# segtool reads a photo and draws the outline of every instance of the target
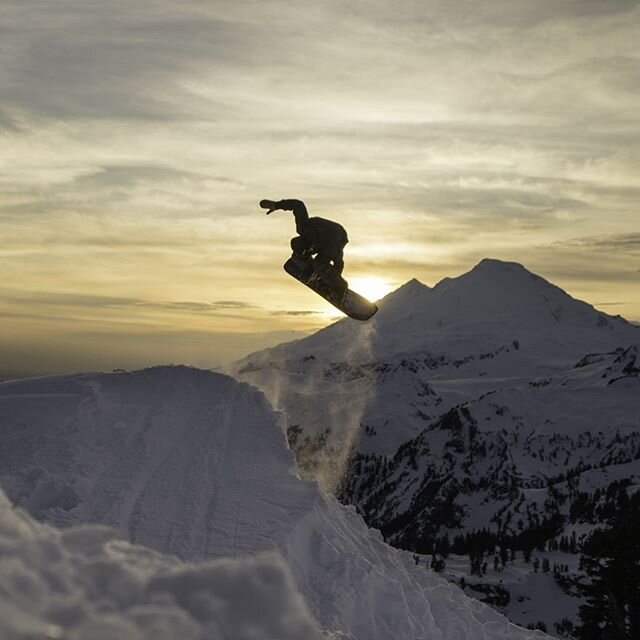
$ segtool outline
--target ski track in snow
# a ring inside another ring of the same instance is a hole
[[[387,547],[377,531],[369,530],[355,511],[322,494],[314,483],[303,481],[290,472],[296,467],[292,453],[287,449],[281,417],[272,411],[261,393],[226,376],[182,367],[162,367],[129,374],[101,374],[0,383],[0,423],[12,438],[13,449],[0,450],[0,481],[10,488],[10,497],[27,506],[43,482],[52,488],[48,501],[41,499],[35,512],[39,518],[69,527],[88,521],[115,526],[131,541],[192,561],[277,551],[283,558],[318,625],[325,631],[355,640],[422,639],[507,639],[542,638],[542,634],[521,629],[490,608],[466,597],[459,589],[433,573],[415,565],[410,554]],[[74,390],[63,405],[46,388],[60,386]],[[55,491],[76,491],[78,502],[69,509]],[[17,456],[17,464],[8,471],[4,461]],[[38,468],[35,482],[28,471]]]

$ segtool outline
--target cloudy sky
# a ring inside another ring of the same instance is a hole
[[[327,305],[281,271],[295,225],[289,212],[266,217],[256,204],[262,198],[303,198],[313,214],[338,220],[349,230],[345,276],[365,293],[394,288],[414,276],[430,286],[443,277],[460,275],[484,257],[514,260],[609,313],[640,320],[640,7],[630,0],[198,0],[2,0],[0,16],[0,377],[79,369],[97,369],[174,362],[212,366],[327,324],[333,318]]]

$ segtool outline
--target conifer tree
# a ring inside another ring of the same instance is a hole
[[[580,608],[580,616],[582,624],[579,631],[579,640],[635,640],[640,637],[640,538],[637,533],[640,529],[640,493],[636,493],[630,498],[618,500],[619,509],[607,529],[597,529],[589,536],[583,545],[582,563],[587,573],[592,579],[591,585],[586,588],[587,603]]]

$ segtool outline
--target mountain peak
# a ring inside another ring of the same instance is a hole
[[[423,353],[446,354],[447,358],[462,361],[471,354],[485,354],[515,341],[521,346],[520,355],[526,352],[536,361],[544,362],[563,358],[572,363],[589,351],[607,351],[620,346],[637,343],[640,337],[638,329],[620,318],[615,318],[594,309],[592,305],[576,299],[543,277],[531,272],[519,263],[486,258],[462,275],[444,278],[432,288],[413,278],[379,301],[380,311],[367,324],[342,320],[300,341],[248,356],[243,362],[257,363],[271,358],[294,359],[309,355],[338,361],[348,359],[353,363],[394,357],[400,354]]]
[[[485,272],[512,272],[517,271],[530,273],[522,264],[515,262],[501,260],[493,258],[483,258],[478,264],[473,267],[472,272],[476,271]]]
[[[507,279],[513,284],[517,283],[534,282],[539,285],[543,284],[558,289],[557,287],[540,276],[532,272],[520,263],[512,261],[505,261],[493,258],[484,258],[479,262],[468,272],[459,277],[459,279],[464,279],[469,277],[473,279],[481,278],[485,282],[492,281],[497,282],[501,282]]]
[[[396,289],[388,293],[377,302],[382,307],[387,307],[390,305],[397,308],[407,305],[411,305],[416,298],[420,298],[433,289],[416,279],[417,278],[412,278]]]
[[[424,293],[431,290],[431,287],[421,282],[416,278],[412,278],[393,291],[386,295],[381,301],[387,301],[400,295],[406,296],[407,295],[412,295]]]
[[[421,282],[415,277],[407,281],[391,293],[396,293],[400,291],[430,290],[429,286]]]

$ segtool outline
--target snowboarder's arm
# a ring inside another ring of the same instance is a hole
[[[308,213],[305,205],[303,201],[296,199],[283,199],[278,202],[278,208],[285,210],[292,211],[296,218],[298,214],[302,214],[303,216],[308,217]]]
[[[269,200],[265,199],[260,201],[260,207],[268,209],[267,215],[277,210],[288,210],[293,212],[295,217],[298,214],[302,214],[303,217],[308,217],[308,213],[305,204],[301,200],[293,199],[285,199],[277,201]]]
[[[260,206],[264,208],[268,208],[267,215],[277,210],[287,210],[292,211],[296,222],[296,230],[298,234],[303,235],[308,227],[309,216],[305,205],[301,200],[293,199],[283,199],[278,201],[264,200],[260,201]]]

